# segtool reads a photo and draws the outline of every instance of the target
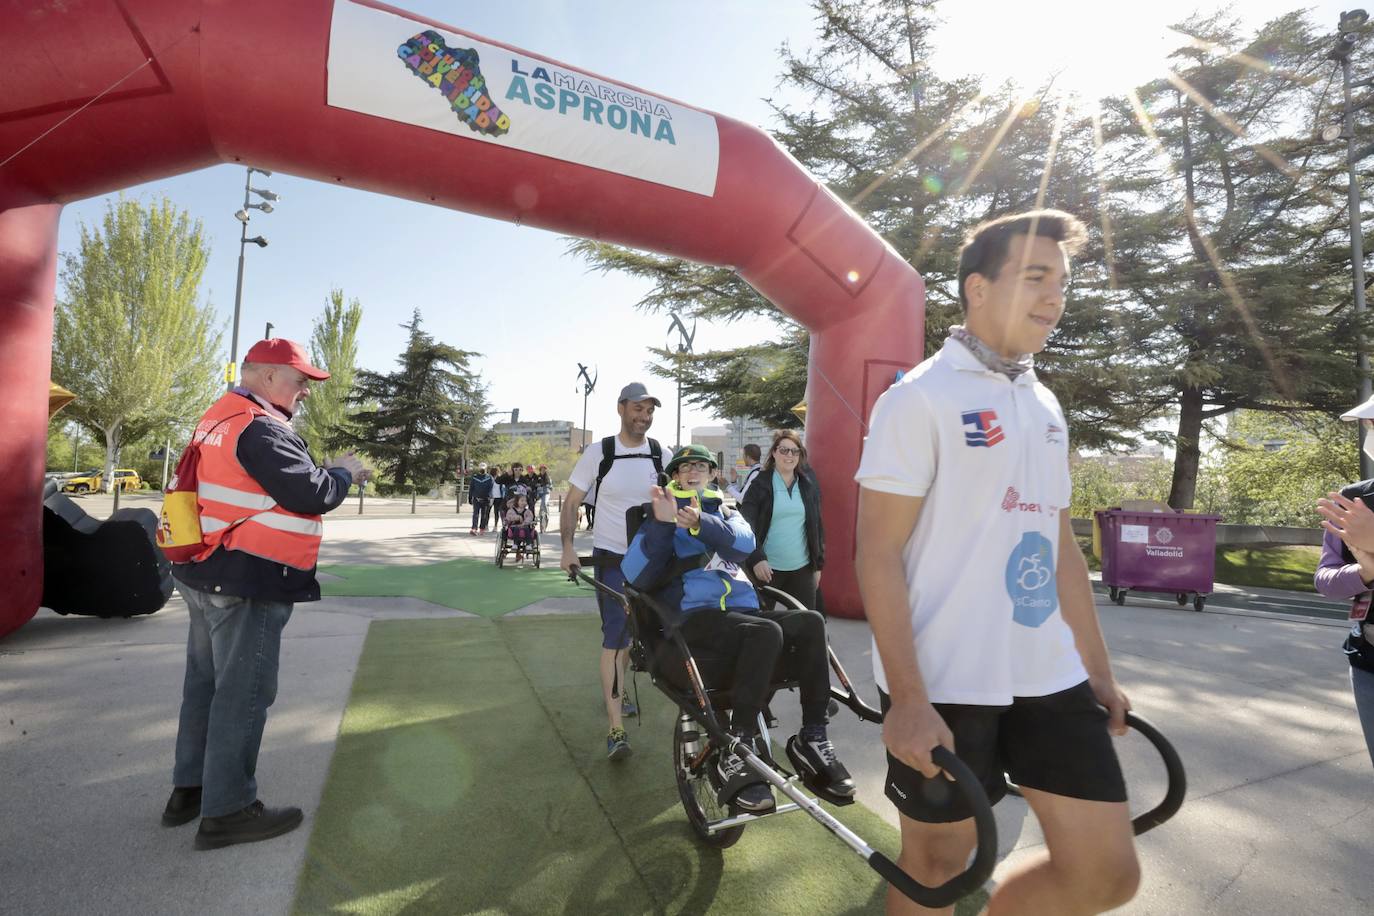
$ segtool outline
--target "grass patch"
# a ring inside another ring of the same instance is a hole
[[[696,843],[679,804],[672,773],[670,740],[674,709],[656,691],[641,690],[642,720],[630,728],[635,755],[615,765],[604,757],[604,722],[593,660],[600,633],[594,617],[376,622],[370,628],[297,888],[295,913],[485,913],[498,914],[662,913],[881,914],[885,887],[875,873],[820,826],[798,812],[749,826],[738,845],[723,852]],[[877,848],[896,852],[897,832],[860,804],[837,811],[838,817]],[[974,914],[982,900],[970,900],[959,912]]]
[[[1322,547],[1305,545],[1285,546],[1220,546],[1216,553],[1216,582],[1230,585],[1272,588],[1314,593],[1313,577],[1321,556]]]
[[[342,581],[321,582],[322,593],[326,596],[385,597],[413,597],[436,604],[488,617],[501,615],[549,597],[571,597],[586,596],[553,564],[536,570],[529,566],[498,569],[493,560],[460,558],[439,563],[417,566],[383,565],[340,565],[321,567],[321,571],[342,577]]]

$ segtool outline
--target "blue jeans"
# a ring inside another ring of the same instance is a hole
[[[1374,672],[1352,667],[1350,668],[1353,693],[1359,717],[1372,762],[1374,762]]]
[[[491,498],[476,498],[472,500],[473,512],[472,516],[471,529],[477,529],[486,530],[488,527],[489,517],[491,509]]]
[[[190,620],[186,671],[175,752],[174,786],[202,786],[202,817],[223,816],[245,808],[257,799],[256,764],[268,710],[277,694],[281,634],[293,611],[290,603],[208,593],[176,583],[187,604]]]

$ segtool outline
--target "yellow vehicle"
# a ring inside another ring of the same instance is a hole
[[[68,477],[62,481],[62,491],[80,493],[101,491],[103,483],[103,471],[99,469],[93,469]],[[138,472],[133,469],[115,469],[114,474],[115,485],[125,492],[142,488],[144,484]]]

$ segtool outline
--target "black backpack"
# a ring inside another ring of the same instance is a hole
[[[663,474],[662,447],[658,441],[652,438],[648,438],[650,453],[615,454],[616,436],[609,436],[601,439],[602,457],[595,481],[584,500],[584,504],[595,506],[600,484],[611,469],[615,460],[628,459],[647,459],[652,460],[656,474]]]

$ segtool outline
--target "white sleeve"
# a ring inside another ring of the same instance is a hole
[[[589,492],[595,483],[602,455],[602,445],[598,440],[588,444],[580,457],[569,477],[569,485],[585,492]]]
[[[915,383],[896,385],[880,396],[874,407],[855,480],[867,489],[913,497],[924,497],[933,483],[937,469],[937,427],[927,400]]]

